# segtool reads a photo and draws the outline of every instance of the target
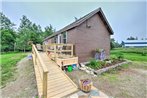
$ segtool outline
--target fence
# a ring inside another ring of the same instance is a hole
[[[54,60],[56,60],[57,56],[58,58],[67,57],[73,57],[73,44],[47,44],[49,45],[45,45],[45,50],[46,52],[50,57],[51,58]]]
[[[42,60],[42,59],[39,54],[34,44],[32,46],[32,52],[34,67],[36,68],[37,72],[40,72],[36,74],[40,74],[35,78],[37,78],[41,81],[39,81],[41,84],[42,89],[41,87],[40,89],[42,90],[38,91],[39,95],[42,95],[44,97],[42,98],[47,98],[47,80],[48,70],[43,61]]]

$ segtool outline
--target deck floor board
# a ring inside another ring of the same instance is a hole
[[[48,85],[47,88],[48,92],[47,90],[47,98],[60,98],[70,94],[78,90],[77,89],[77,88],[72,81],[67,78],[65,74],[59,67],[56,63],[49,58],[45,52],[39,52],[39,54],[41,57],[45,65],[47,66],[48,70],[49,70],[47,80],[48,78],[47,85]],[[39,95],[42,95],[42,82],[43,82],[41,78],[42,77],[39,73],[39,69],[37,68],[41,68],[36,65],[34,65],[35,72],[37,84],[38,91]]]

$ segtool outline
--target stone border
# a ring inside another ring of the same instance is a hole
[[[115,68],[124,64],[127,64],[132,62],[127,60],[126,61],[113,65],[108,67],[97,70],[95,70],[89,67],[85,66],[88,62],[79,64],[82,66],[80,67],[79,68],[79,69],[85,71],[85,72],[94,76],[99,75],[111,69]]]
[[[122,66],[123,64],[127,64],[131,62],[125,61],[120,63],[119,63],[112,66],[111,66],[104,68],[94,71],[94,73],[98,75],[103,73],[111,69],[115,68],[119,66]]]

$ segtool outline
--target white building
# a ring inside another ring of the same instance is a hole
[[[147,40],[125,40],[127,41],[123,41],[123,46],[126,47],[147,47]]]

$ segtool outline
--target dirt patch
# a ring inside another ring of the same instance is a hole
[[[147,63],[143,63],[139,62],[141,63],[137,63],[138,65],[135,63],[130,64],[128,68],[122,68],[118,70],[110,71],[109,73],[105,73],[96,77],[92,77],[94,76],[88,74],[85,72],[79,70],[75,71],[69,73],[69,71],[67,74],[77,85],[80,78],[87,77],[91,79],[92,79],[94,86],[95,86],[99,89],[105,93],[110,96],[113,96],[115,98],[145,98],[147,97],[146,94],[147,93],[146,86],[146,80],[147,72],[144,68],[146,67],[142,67],[147,65]],[[136,66],[138,67],[135,67]]]
[[[19,63],[18,61],[17,68],[17,73],[15,73],[15,76],[16,80],[11,82],[10,83],[5,86],[7,87],[2,88],[2,98],[32,98],[32,97],[37,95],[37,89],[35,76],[34,71],[32,60],[27,60],[29,59],[26,58],[22,59]]]

